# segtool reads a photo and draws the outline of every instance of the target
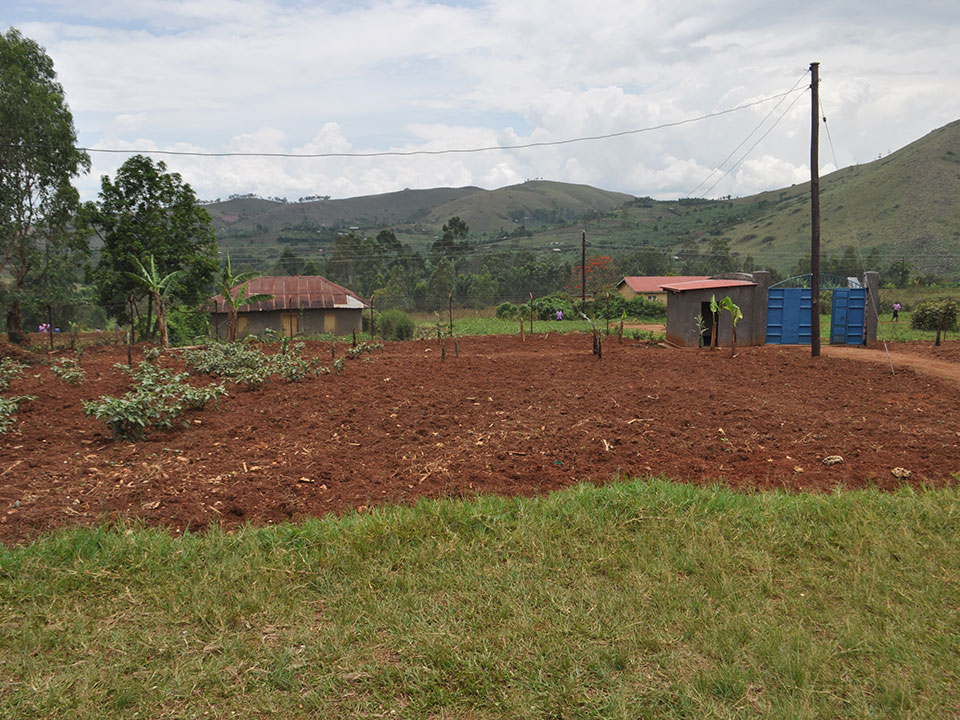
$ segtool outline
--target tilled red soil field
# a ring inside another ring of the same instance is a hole
[[[490,493],[536,495],[583,481],[605,483],[619,475],[661,474],[692,483],[719,481],[737,488],[823,491],[839,487],[953,484],[960,469],[960,392],[955,382],[901,367],[894,376],[887,365],[829,356],[812,359],[808,348],[776,347],[744,348],[732,359],[728,350],[678,350],[609,341],[600,360],[592,354],[589,335],[461,338],[458,358],[448,341],[445,362],[436,342],[387,343],[383,349],[346,362],[344,374],[313,377],[294,385],[274,378],[260,391],[233,386],[217,406],[186,414],[186,428],[152,433],[138,443],[113,440],[107,427],[82,413],[82,401],[126,392],[130,378],[112,366],[127,359],[123,347],[89,348],[81,358],[88,379],[79,386],[64,385],[46,365],[34,364],[5,394],[39,396],[20,410],[16,430],[0,436],[0,540],[11,544],[60,526],[137,518],[178,531],[267,523],[429,497]],[[306,355],[329,359],[329,345],[308,343]],[[953,340],[936,358],[953,361],[957,346]],[[176,351],[163,358],[164,365],[183,367]],[[899,467],[911,472],[907,481],[893,475]],[[824,464],[827,456],[842,456],[842,463]]]

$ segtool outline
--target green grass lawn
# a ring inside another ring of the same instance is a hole
[[[570,489],[545,498],[442,501],[270,528],[172,537],[164,531],[138,528],[70,530],[43,537],[30,545],[0,550],[0,718],[454,718],[957,717],[960,712],[960,493],[957,489],[887,494],[870,490],[827,495],[743,494],[652,479]]]

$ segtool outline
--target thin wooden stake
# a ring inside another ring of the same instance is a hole
[[[49,336],[49,340],[50,350],[54,350],[53,324],[52,321],[52,307],[49,303],[47,307],[48,313],[48,323],[47,332]]]
[[[610,293],[606,291],[606,308],[605,312],[606,316],[606,334],[609,335],[609,311]]]

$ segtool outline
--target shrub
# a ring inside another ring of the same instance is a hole
[[[578,317],[577,310],[565,294],[561,293],[555,293],[538,298],[533,301],[534,312],[538,319],[543,320],[551,320],[555,319],[557,310],[562,311],[564,319],[573,319]]]
[[[267,356],[259,349],[248,344],[234,343],[214,343],[204,348],[184,352],[184,359],[192,372],[230,378],[250,388],[260,388],[271,375],[279,375],[289,382],[300,382],[311,374],[317,374],[324,369],[317,367],[317,360],[305,360],[302,356],[305,345],[300,341],[290,347],[288,338],[281,338],[282,352]]]
[[[84,371],[77,360],[65,357],[60,359],[50,368],[54,375],[64,382],[71,385],[80,385],[85,379],[86,375]]]
[[[519,311],[517,306],[510,302],[503,302],[496,308],[496,318],[505,320],[512,319],[517,317]]]
[[[348,349],[348,359],[354,359],[366,353],[383,348],[382,343],[377,343],[360,342],[356,346]]]
[[[392,309],[383,312],[380,318],[379,327],[379,333],[384,339],[391,340],[407,340],[412,338],[415,330],[415,324],[412,318],[406,313],[400,310]]]
[[[197,387],[185,382],[188,373],[177,373],[155,366],[148,362],[141,362],[133,372],[120,363],[115,367],[131,374],[135,382],[134,389],[121,397],[102,396],[95,401],[84,402],[84,413],[103,421],[110,427],[114,437],[132,440],[140,439],[147,428],[169,429],[185,410],[203,408],[209,400],[214,400],[227,393],[223,384]]]
[[[18,409],[19,405],[25,402],[35,400],[37,396],[26,395],[22,396],[0,397],[0,433],[6,433],[13,425],[15,421],[15,414]]]
[[[5,357],[0,362],[0,390],[4,390],[9,387],[11,380],[22,377],[24,368],[27,366],[9,357]]]
[[[958,330],[958,308],[957,303],[950,299],[928,299],[917,302],[912,312],[911,319],[911,328],[930,331],[936,331],[936,345],[940,344],[941,332]]]

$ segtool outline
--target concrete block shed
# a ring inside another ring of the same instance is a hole
[[[666,336],[667,341],[680,347],[699,347],[699,339],[695,316],[701,314],[706,325],[704,333],[704,346],[708,345],[712,330],[712,317],[709,309],[711,298],[715,296],[718,302],[728,295],[744,314],[737,326],[737,345],[764,345],[766,335],[767,293],[771,277],[767,271],[758,271],[751,274],[741,273],[731,273],[715,276],[702,280],[663,283],[662,288],[667,291]],[[732,325],[729,313],[725,311],[719,315],[718,343],[729,348],[732,342]]]
[[[287,336],[325,334],[345,335],[362,331],[362,315],[364,310],[370,307],[369,302],[356,293],[321,276],[261,276],[247,282],[247,295],[264,294],[274,295],[272,300],[241,306],[238,311],[238,337],[246,335],[258,335],[269,329],[282,333]],[[220,294],[211,299],[211,318],[219,338],[225,334],[228,315],[225,300]]]

